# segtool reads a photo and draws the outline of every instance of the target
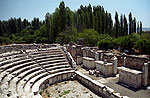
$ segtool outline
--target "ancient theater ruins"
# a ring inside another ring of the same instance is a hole
[[[0,98],[46,98],[61,97],[65,98],[76,97],[85,97],[89,98],[93,97],[96,98],[100,97],[105,98],[138,98],[136,97],[143,98],[148,98],[150,95],[149,85],[150,83],[150,62],[149,57],[145,56],[128,55],[124,53],[119,53],[113,50],[103,51],[105,50],[100,50],[96,47],[87,47],[81,44],[71,43],[66,45],[62,46],[58,44],[29,44],[19,45],[15,44],[11,45],[0,46]]]

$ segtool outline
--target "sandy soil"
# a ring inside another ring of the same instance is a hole
[[[76,80],[74,81],[66,81],[59,83],[57,83],[51,86],[44,90],[42,94],[43,98],[100,98],[100,97],[92,92],[87,88],[82,85],[77,81]]]

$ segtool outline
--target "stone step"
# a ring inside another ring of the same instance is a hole
[[[59,50],[48,50],[46,51],[38,51],[29,53],[29,55],[34,55],[43,54],[47,54],[59,52],[63,52]]]
[[[24,77],[18,82],[17,87],[17,91],[20,96],[25,95],[25,91],[24,93],[23,89],[28,81],[29,81],[30,77],[32,79],[31,77],[38,73],[43,72],[45,72],[45,70],[39,69],[39,70],[32,71],[34,72],[31,71],[33,70],[28,71],[28,72],[26,72],[31,74],[28,74],[24,73]],[[29,72],[32,72],[33,73],[31,73]],[[36,69],[37,69],[37,68],[36,67]]]
[[[28,57],[18,57],[20,58],[16,57],[18,58],[14,58],[7,60],[1,61],[0,64],[0,68],[2,68],[8,64],[21,60],[25,59],[26,58]]]
[[[63,62],[67,62],[67,60],[65,59],[60,59],[62,60],[57,59],[56,60],[44,62],[39,63],[40,65],[44,65],[56,63]]]
[[[42,54],[34,55],[30,55],[35,59],[39,59],[48,57],[51,58],[49,57],[53,57],[57,56],[55,57],[59,56],[63,56],[65,55],[61,52],[57,53],[52,53]]]
[[[24,67],[24,66],[28,66],[30,64],[35,64],[32,62],[26,62],[28,61],[32,61],[29,59],[25,59],[27,60],[24,60],[20,62],[19,61],[9,65],[10,66],[7,66],[4,68],[8,70],[4,70],[9,73],[5,74],[5,72],[2,72],[0,75],[1,79],[1,83],[2,81],[7,75],[7,74],[11,74],[12,73],[18,69],[20,69]],[[19,64],[21,65],[16,66],[14,66],[18,64]],[[22,63],[25,62],[24,64],[20,64],[21,63]]]
[[[7,57],[20,54],[22,53],[19,51],[11,51],[13,52],[8,52],[0,54],[0,58]]]
[[[31,93],[39,93],[41,84],[48,79],[49,79],[58,75],[64,74],[67,73],[73,73],[75,71],[73,70],[70,70],[66,71],[60,72],[53,74],[49,74],[49,75],[42,78],[35,83],[34,84],[31,89]]]
[[[29,58],[25,58],[21,60],[17,60],[16,62],[9,63],[11,64],[6,64],[5,67],[2,68],[5,70],[7,70],[12,67],[20,64],[25,63],[29,61],[31,61],[31,59]]]
[[[43,68],[50,68],[54,66],[55,66],[68,65],[70,64],[67,62],[59,62],[57,63],[58,62],[54,63],[43,65]]]
[[[65,59],[65,57],[56,57],[52,58],[45,58],[37,60],[35,61],[39,63],[41,62],[44,62],[53,60],[60,59]]]

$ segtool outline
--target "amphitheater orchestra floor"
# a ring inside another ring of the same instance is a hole
[[[51,86],[44,90],[42,94],[43,98],[102,98],[98,96],[92,92],[87,88],[85,87],[75,80],[73,81],[66,81],[58,83],[55,84]]]
[[[131,98],[150,98],[150,87],[137,89],[132,88],[124,84],[120,83],[118,83],[119,76],[117,73],[116,77],[105,77],[101,75],[98,77],[97,77],[94,75],[89,75],[89,72],[83,68],[82,68],[79,66],[77,67],[78,71],[79,71],[93,79],[98,81],[115,90],[115,92],[120,93],[120,95],[125,96],[127,96]]]

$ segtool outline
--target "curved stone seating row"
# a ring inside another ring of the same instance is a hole
[[[30,75],[32,77],[27,77],[30,79],[27,80],[28,82],[24,84],[25,85],[21,87],[20,85],[21,88],[18,89],[22,89],[21,93],[19,90],[20,94],[26,92],[26,95],[28,95],[30,90],[30,87],[31,89],[34,84],[35,83],[40,79],[48,75],[50,75],[46,72],[40,72],[38,73],[37,73],[32,76]],[[51,73],[56,73],[59,72],[67,70],[70,70],[70,68],[60,68],[62,69],[53,70],[53,72],[51,70]],[[24,92],[23,90],[24,88]],[[26,77],[26,79],[27,79],[27,78]],[[24,93],[24,95],[25,95],[25,94]]]
[[[26,54],[17,54],[19,55],[15,55],[8,58],[10,59],[5,60],[7,59],[5,59],[1,61],[0,62],[0,68],[7,64],[8,64],[12,62],[16,62],[14,61],[20,60],[25,58]]]
[[[41,60],[45,58],[45,59],[49,58],[60,57],[64,56],[64,54],[52,55],[49,56],[49,54],[45,55],[40,56],[42,55],[32,58],[35,60]]]
[[[30,55],[34,58],[42,57],[41,58],[44,56],[48,56],[52,57],[56,55],[56,54],[63,55],[63,53],[61,52],[58,52],[54,53],[46,53],[44,54],[40,53],[42,54]]]
[[[26,53],[27,51],[30,55],[34,55],[42,53],[49,53],[62,51],[60,49],[56,48],[48,48],[46,49],[40,49],[30,50],[26,50]]]
[[[21,51],[11,51],[13,52],[8,52],[0,54],[0,58],[2,58],[12,56],[16,55],[21,53]]]
[[[43,90],[48,87],[46,83],[45,83],[43,83],[47,80],[49,81],[47,83],[50,84],[54,84],[54,83],[69,79],[72,75],[73,73],[74,75],[74,70],[69,70],[67,71],[60,72],[53,74],[52,74],[42,78],[33,85],[31,93],[35,95],[33,98],[36,97],[34,98],[39,98],[36,96],[39,96],[38,91],[39,93],[42,89]]]
[[[3,77],[4,79],[7,74],[10,74],[16,70],[23,67],[24,66],[23,63],[25,63],[29,61],[30,61],[32,60],[27,58],[25,59],[14,62],[10,63],[6,65],[5,66],[3,69],[3,73],[2,71],[0,75],[1,77],[1,83],[3,79]],[[18,65],[20,66],[17,66]],[[6,72],[7,72],[7,73],[6,74]]]
[[[2,90],[2,92],[0,94],[0,98],[2,97],[11,98],[42,98],[39,94],[35,95],[34,96],[34,91],[35,85],[41,81],[43,81],[40,83],[42,83],[52,76],[55,75],[57,76],[57,73],[62,73],[64,72],[66,74],[73,71],[68,62],[63,52],[60,48],[58,48],[54,47],[56,48],[40,49],[37,50],[37,49],[18,52],[7,56],[5,54],[5,58],[9,58],[8,60],[4,59],[4,60],[0,62],[0,69],[1,67],[2,71],[0,71],[0,82],[1,80],[0,86],[0,90]],[[41,84],[37,84],[39,85],[39,89]],[[33,88],[33,93],[32,91]]]
[[[28,62],[26,61],[31,60],[25,57],[24,58],[15,60],[12,61],[14,62],[11,62],[8,64],[2,66],[1,68],[2,70],[0,74],[0,81],[2,81],[4,77],[12,71],[14,70],[11,70],[11,68],[20,64],[24,62]]]
[[[0,74],[1,78],[1,82],[0,87],[2,91],[2,94],[1,92],[0,96],[5,97],[6,95],[9,96],[12,90],[13,95],[15,95],[16,97],[17,93],[15,92],[16,91],[11,89],[15,89],[13,88],[17,86],[13,83],[12,82],[13,79],[16,75],[16,73],[14,73],[15,71],[23,67],[22,63],[24,63],[28,61],[30,59],[27,58],[22,59],[24,60],[19,60],[19,59],[15,61],[17,62],[10,62],[10,63],[3,66],[3,70]],[[19,64],[21,66],[16,66]]]
[[[20,73],[23,72],[32,67],[33,66],[27,66],[30,64],[35,64],[32,62],[26,62],[28,63],[20,64],[20,67],[19,65],[11,68],[12,70],[8,73],[10,74],[7,74],[1,83],[3,83],[1,85],[1,89],[8,89],[5,91],[6,93],[11,91],[11,95],[12,93],[14,95],[16,91],[16,90],[13,89],[16,88],[16,82]],[[3,88],[6,83],[9,85],[7,87],[9,88]],[[33,67],[35,67],[34,65]]]
[[[56,49],[55,50],[51,50],[47,51],[47,50],[42,51],[44,50],[40,51],[39,50],[32,52],[27,52],[31,55],[37,55],[43,53],[41,54],[52,53],[56,52],[54,53],[59,52],[62,50],[58,50]]]
[[[64,57],[60,57],[59,56],[54,58],[43,58],[39,60],[36,60],[39,64],[40,62],[46,62],[52,60],[60,59],[61,60],[61,59],[66,59]],[[35,60],[35,59],[34,60]]]

